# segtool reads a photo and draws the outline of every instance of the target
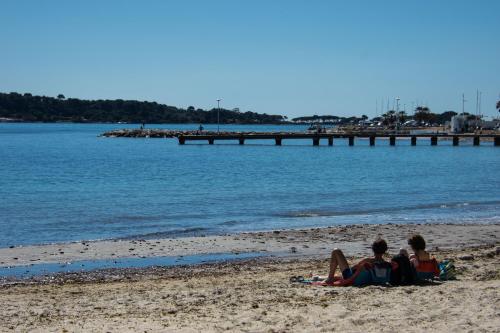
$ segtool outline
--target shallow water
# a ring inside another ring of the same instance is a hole
[[[267,256],[267,254],[246,252],[248,253],[221,253],[185,256],[160,256],[141,258],[134,257],[126,258],[107,259],[95,260],[85,260],[63,263],[42,263],[23,266],[0,267],[0,277],[22,279],[44,275],[53,275],[59,273],[72,273],[115,268],[127,268],[131,267],[138,268],[143,268],[157,266],[166,266],[189,265],[205,263],[214,263],[224,261],[248,259]]]
[[[329,147],[322,141],[320,147],[313,147],[309,140],[285,140],[280,148],[271,141],[250,141],[241,147],[235,142],[216,143],[213,147],[203,143],[191,143],[181,146],[173,139],[98,138],[99,133],[112,129],[138,126],[105,124],[0,124],[0,247],[18,245],[114,238],[149,238],[287,228],[363,223],[448,222],[500,222],[500,148],[484,143],[479,147],[473,147],[470,142],[461,143],[460,147],[452,147],[450,142],[440,141],[438,147],[430,147],[428,140],[421,140],[415,148],[406,140],[398,140],[396,148],[389,146],[387,140],[378,140],[376,147],[369,147],[367,140],[357,140],[355,147],[349,147],[344,139],[335,140],[334,147]],[[304,130],[298,126],[220,126],[224,130],[259,131]],[[153,127],[195,129],[198,125],[162,125]]]

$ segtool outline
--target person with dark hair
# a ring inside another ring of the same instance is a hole
[[[386,252],[388,247],[386,241],[382,239],[378,239],[372,243],[373,257],[366,258],[351,267],[349,265],[343,253],[340,249],[334,249],[331,254],[329,275],[323,284],[332,285],[365,285],[373,283],[384,283],[388,282],[391,268],[391,264],[387,262],[383,259],[383,256]],[[335,279],[335,273],[338,267],[342,275],[342,279]]]
[[[415,269],[418,280],[426,280],[433,279],[438,276],[439,276],[440,272],[438,264],[435,258],[431,257],[430,253],[425,250],[426,246],[426,243],[424,239],[421,235],[416,234],[411,236],[408,240],[408,244],[412,249],[414,253],[410,257],[410,261]]]
[[[414,235],[413,235],[408,239],[408,243],[414,251],[425,251],[426,243],[424,239],[421,235],[417,234]]]

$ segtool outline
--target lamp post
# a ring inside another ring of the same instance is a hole
[[[396,99],[396,128],[395,126],[396,133],[397,135],[399,124],[399,103],[400,99],[398,96]]]
[[[217,131],[219,135],[220,129],[220,103],[221,99],[217,99],[217,106],[218,104],[217,111]]]

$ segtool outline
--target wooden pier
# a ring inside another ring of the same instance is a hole
[[[479,146],[482,140],[493,141],[494,146],[500,146],[500,134],[456,134],[436,133],[414,134],[360,133],[298,133],[227,133],[213,134],[179,135],[178,138],[179,144],[183,145],[188,141],[205,141],[209,144],[214,144],[216,140],[219,141],[223,140],[226,141],[230,140],[235,141],[242,145],[248,140],[274,140],[276,146],[281,146],[283,140],[294,139],[307,139],[311,140],[313,146],[320,146],[320,140],[326,140],[329,146],[333,146],[335,139],[348,139],[348,146],[354,146],[355,140],[360,138],[369,139],[369,146],[375,146],[376,138],[382,138],[389,139],[389,145],[396,146],[396,140],[401,138],[410,139],[411,145],[415,147],[418,139],[429,139],[430,145],[435,146],[438,144],[438,140],[452,140],[452,146],[458,146],[461,140],[472,140],[473,146]]]

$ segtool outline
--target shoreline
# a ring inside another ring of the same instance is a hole
[[[321,256],[314,258],[263,258],[211,264],[99,271],[61,275],[46,280],[0,286],[0,301],[4,305],[0,311],[0,328],[16,331],[34,331],[179,332],[218,332],[223,331],[246,332],[319,332],[332,331],[387,332],[472,331],[495,332],[500,325],[498,310],[500,303],[500,249],[497,244],[474,247],[468,245],[448,250],[440,249],[432,253],[440,260],[446,258],[454,260],[457,270],[457,280],[420,286],[388,287],[377,286],[357,287],[318,287],[289,282],[289,277],[296,275],[305,276],[311,272],[325,274],[328,268],[328,258]],[[346,253],[351,264],[361,257]],[[429,244],[431,248],[444,240],[437,238]],[[384,327],[379,326],[382,319]]]
[[[436,248],[448,249],[463,246],[480,246],[494,244],[500,240],[500,223],[445,223],[435,224],[431,223],[419,224],[367,224],[336,226],[302,229],[292,229],[256,232],[245,232],[227,235],[197,236],[173,238],[85,241],[39,245],[20,246],[11,248],[0,248],[0,267],[13,267],[55,263],[62,264],[92,260],[107,260],[132,258],[177,257],[218,254],[235,254],[258,253],[268,256],[290,257],[325,256],[335,247],[342,248],[355,255],[360,256],[368,254],[367,247],[372,240],[379,236],[386,238],[390,251],[396,251],[401,247],[406,247],[406,237],[412,233],[421,233]]]

